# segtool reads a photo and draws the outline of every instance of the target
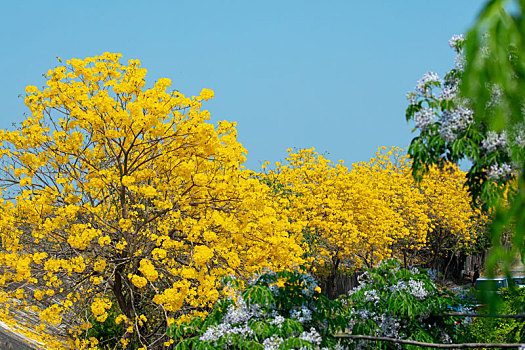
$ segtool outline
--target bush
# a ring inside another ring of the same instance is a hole
[[[452,293],[442,290],[425,274],[415,269],[402,269],[398,260],[389,260],[382,263],[377,268],[368,270],[360,279],[361,285],[352,291],[348,297],[342,297],[333,301],[321,294],[316,282],[312,277],[298,271],[266,272],[256,276],[244,288],[241,281],[229,278],[225,282],[225,297],[218,302],[212,312],[206,318],[197,318],[170,327],[170,335],[175,339],[181,339],[174,349],[232,349],[243,348],[258,349],[338,348],[353,349],[398,349],[393,343],[336,338],[334,334],[342,332],[352,334],[389,337],[427,342],[450,343],[464,335],[464,319],[442,315],[455,308],[468,306]]]
[[[176,339],[182,339],[174,349],[235,349],[240,348],[263,349],[333,348],[337,346],[338,340],[332,335],[344,327],[346,321],[342,316],[342,307],[339,301],[332,301],[323,295],[315,280],[310,276],[298,271],[268,272],[255,276],[242,291],[242,281],[229,278],[225,280],[226,284],[225,289],[229,296],[220,300],[214,309],[205,319],[195,318],[191,321],[172,326],[169,334]]]
[[[440,289],[428,276],[417,269],[403,269],[397,260],[388,260],[383,262],[375,269],[370,269],[360,277],[360,285],[348,294],[346,314],[349,321],[348,328],[349,333],[356,334],[387,337],[427,342],[451,343],[459,336],[458,326],[462,327],[459,317],[442,317],[442,313],[451,312],[451,308],[460,306],[460,299],[451,293]],[[392,349],[398,347],[392,343],[380,342],[361,341],[356,344],[356,348],[385,349]]]

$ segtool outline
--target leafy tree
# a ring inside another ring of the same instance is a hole
[[[440,167],[436,166],[430,167],[428,172],[418,184],[414,183],[423,193],[428,208],[427,215],[431,222],[427,235],[425,245],[414,251],[415,258],[411,263],[430,267],[440,271],[446,276],[453,258],[465,254],[471,254],[478,250],[486,245],[485,238],[487,217],[478,209],[470,206],[470,198],[464,185],[467,181],[466,174],[455,165],[451,163],[445,163]]]
[[[396,349],[400,347],[392,343],[343,339],[334,334],[380,336],[415,341],[448,343],[461,337],[468,322],[456,317],[441,315],[459,307],[466,311],[469,306],[454,295],[441,289],[425,274],[415,269],[403,269],[399,261],[390,259],[367,271],[360,279],[361,284],[347,295],[332,301],[320,293],[320,288],[312,277],[298,270],[275,272],[267,270],[259,274],[255,274],[248,283],[229,278],[225,278],[225,294],[209,315],[171,325],[169,332],[179,341],[175,349],[354,349]]]
[[[96,347],[99,340],[87,337],[90,319],[103,323],[110,317],[121,330],[119,343],[121,347],[161,347],[170,341],[165,329],[176,319],[205,314],[219,297],[221,275],[245,276],[266,266],[276,269],[302,263],[302,250],[292,233],[302,229],[271,208],[271,189],[256,179],[251,171],[242,169],[246,151],[236,140],[235,123],[221,121],[215,125],[209,122],[210,112],[201,109],[202,102],[213,97],[212,90],[204,89],[199,96],[189,98],[177,91],[168,91],[172,81],[161,78],[150,88],[146,88],[146,71],[137,60],[130,60],[127,65],[119,63],[120,54],[105,53],[85,60],[74,59],[48,72],[45,87],[27,86],[25,102],[31,112],[16,131],[0,131],[0,153],[3,161],[0,230],[0,295],[4,316],[17,308],[33,310],[43,325],[60,325],[73,348]],[[59,347],[56,341],[50,347]]]
[[[413,160],[412,168],[414,177],[419,180],[434,165],[442,166],[446,162],[456,163],[466,159],[472,164],[467,174],[466,186],[471,194],[474,205],[482,205],[487,209],[495,205],[494,201],[509,189],[508,185],[513,176],[514,167],[511,155],[519,155],[523,136],[520,130],[515,130],[510,134],[505,131],[492,131],[487,123],[478,121],[473,109],[473,97],[468,99],[461,95],[461,83],[463,78],[465,61],[464,50],[465,41],[463,36],[456,35],[448,42],[457,54],[455,67],[445,75],[444,80],[433,72],[428,72],[418,82],[414,90],[407,95],[410,102],[406,113],[407,119],[415,122],[419,135],[412,140],[408,152]],[[496,85],[492,85],[487,88],[491,98],[487,103],[484,113],[494,114],[498,110],[501,100],[501,89]]]
[[[391,254],[391,246],[397,239],[426,232],[428,221],[423,214],[425,210],[417,203],[424,200],[418,189],[403,185],[402,176],[393,178],[396,174],[392,172],[392,180],[386,183],[386,177],[380,178],[382,173],[375,168],[382,162],[387,160],[388,156],[379,154],[380,159],[365,163],[355,165],[351,171],[341,163],[334,164],[311,148],[290,153],[287,159],[288,164],[276,163],[276,169],[269,171],[265,176],[283,186],[294,194],[290,198],[291,206],[280,206],[276,208],[292,220],[306,227],[306,239],[310,242],[309,246],[311,259],[318,265],[331,264],[336,269],[343,264],[348,267],[372,266]],[[405,213],[396,210],[400,200],[391,186],[395,186],[399,193],[404,194]]]
[[[363,163],[354,169],[359,169],[363,166],[374,174],[374,182],[382,186],[375,189],[384,194],[389,203],[402,217],[404,226],[409,229],[410,235],[396,240],[393,246],[393,256],[404,263],[405,268],[412,265],[421,265],[430,267],[437,270],[441,269],[446,274],[452,258],[463,252],[471,249],[473,245],[478,243],[484,232],[484,225],[486,218],[480,211],[470,206],[469,196],[463,185],[466,181],[465,173],[452,163],[445,162],[438,166],[431,166],[426,174],[419,183],[415,182],[410,174],[411,162],[402,149],[393,148],[392,150],[380,152],[367,164]],[[428,222],[428,226],[422,229],[414,225],[416,218],[420,220],[424,217]],[[414,210],[418,207],[425,211],[420,214]]]
[[[442,316],[443,313],[450,312],[450,308],[460,306],[460,299],[452,294],[442,290],[425,274],[416,269],[404,269],[397,260],[390,259],[382,262],[377,268],[368,270],[360,279],[362,283],[348,294],[346,315],[350,319],[348,333],[352,334],[376,336],[436,343],[451,343],[459,334],[457,328],[460,320],[450,316]],[[358,341],[353,348],[360,349],[398,349],[397,345],[385,342]],[[414,348],[413,345],[405,348]]]
[[[442,80],[434,73],[426,74],[416,88],[416,92],[409,94],[411,103],[407,110],[407,118],[415,121],[420,133],[412,142],[409,152],[414,160],[414,173],[417,177],[432,164],[438,164],[444,159],[456,162],[465,158],[471,161],[467,184],[475,205],[482,205],[493,214],[494,221],[491,226],[492,238],[495,247],[489,260],[489,270],[493,271],[497,262],[503,259],[509,268],[518,253],[524,253],[525,232],[523,213],[525,208],[523,171],[525,155],[525,130],[523,106],[524,100],[522,92],[525,87],[525,61],[522,56],[525,43],[525,28],[523,18],[525,9],[523,1],[494,0],[488,2],[480,15],[476,24],[465,39],[459,35],[451,40],[451,46],[458,52],[457,65]],[[511,248],[502,246],[503,237],[511,230]],[[433,93],[434,89],[441,89],[439,96]]]

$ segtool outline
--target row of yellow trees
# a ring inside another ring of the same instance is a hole
[[[220,277],[226,275],[242,278],[262,269],[281,270],[300,266],[356,269],[363,265],[371,266],[392,255],[413,263],[427,263],[447,249],[455,253],[477,238],[472,225],[481,215],[471,207],[462,185],[465,176],[455,165],[432,169],[428,177],[417,187],[409,172],[409,161],[400,149],[380,149],[373,160],[346,168],[342,162],[335,164],[311,150],[290,151],[286,162],[260,174],[242,167],[247,152],[236,139],[235,122],[209,123],[209,112],[201,109],[202,102],[213,97],[213,92],[204,88],[199,96],[190,98],[170,89],[170,79],[160,79],[149,89],[145,84],[146,71],[136,59],[125,64],[118,63],[121,55],[108,53],[83,60],[74,59],[48,72],[45,87],[27,86],[25,102],[31,113],[16,131],[0,131],[0,153],[2,157],[0,236],[0,295],[2,320],[11,320],[18,310],[36,313],[41,321],[40,340],[49,347],[96,348],[99,340],[89,337],[90,325],[110,319],[122,328],[119,341],[122,347],[158,348],[174,343],[166,335],[166,328],[177,320],[205,314],[220,296]],[[59,330],[54,335],[43,332],[50,325]],[[443,246],[431,248],[438,238]]]
[[[371,267],[386,258],[401,255],[406,262],[408,253],[410,265],[428,263],[428,259],[437,260],[435,254],[443,253],[448,249],[458,250],[472,243],[479,231],[472,232],[483,218],[478,210],[472,208],[463,186],[464,174],[456,165],[448,164],[440,169],[435,166],[421,183],[416,185],[410,173],[410,162],[402,149],[381,147],[371,161],[353,164],[351,170],[343,165],[343,160],[336,165],[312,149],[290,152],[286,164],[277,163],[276,169],[268,172],[266,177],[271,183],[278,184],[290,192],[286,196],[293,198],[290,205],[279,204],[281,211],[295,222],[301,223],[303,238],[308,243],[305,248],[315,265],[330,265],[337,268],[340,264],[352,269],[364,266]],[[429,245],[432,241],[441,240],[442,247],[436,250]],[[417,253],[433,251],[430,256]]]

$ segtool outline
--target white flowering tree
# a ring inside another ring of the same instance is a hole
[[[411,142],[409,153],[413,159],[413,173],[417,179],[433,164],[439,164],[444,160],[459,161],[467,158],[471,163],[467,184],[474,204],[481,204],[494,216],[491,228],[492,241],[495,245],[488,261],[488,271],[494,271],[497,263],[504,261],[503,266],[508,269],[518,254],[525,258],[525,195],[525,171],[525,75],[525,28],[524,24],[525,2],[516,0],[494,0],[487,2],[476,23],[465,38],[458,36],[453,37],[449,44],[457,51],[456,66],[442,80],[436,74],[428,73],[419,81],[415,91],[408,94],[410,104],[407,110],[407,120],[413,120],[421,134]],[[510,249],[501,245],[502,239],[509,230],[512,234],[510,238]]]
[[[172,326],[170,333],[176,339],[181,339],[174,349],[263,349],[267,350],[280,349],[340,349],[347,340],[337,339],[333,335],[346,327],[347,321],[342,315],[342,304],[338,301],[332,301],[322,294],[314,278],[301,272],[284,271],[278,272],[266,271],[253,277],[244,289],[240,280],[226,279],[225,296],[215,306],[214,310],[205,319],[195,318],[188,322]]]
[[[459,298],[438,288],[429,275],[421,272],[417,269],[403,269],[398,261],[393,259],[384,261],[375,269],[371,269],[359,278],[360,285],[351,291],[347,300],[348,333],[383,338],[440,343],[452,343],[459,333],[458,325],[462,325],[464,320],[451,316],[443,316],[444,313],[450,312],[453,307],[457,310],[460,303]],[[366,340],[354,343],[355,348],[364,349],[389,349],[394,348],[392,343]]]
[[[456,317],[441,315],[460,303],[459,297],[438,289],[430,277],[414,269],[409,270],[401,268],[401,263],[394,259],[385,261],[376,268],[368,270],[361,278],[359,287],[350,292],[348,297],[330,300],[321,293],[316,281],[309,275],[297,271],[265,272],[255,276],[244,288],[238,280],[226,279],[225,296],[217,303],[213,311],[205,319],[197,318],[171,327],[171,335],[176,339],[181,339],[174,349],[235,349],[242,348],[271,350],[276,349],[387,349],[396,348],[390,341],[421,342],[452,342],[457,330],[457,322],[464,322]],[[347,339],[350,337],[367,337],[366,341]],[[388,337],[388,342],[379,342],[379,337]]]
[[[420,178],[432,164],[442,164],[446,161],[457,162],[464,160],[470,161],[471,166],[467,176],[467,185],[474,200],[489,206],[504,190],[520,165],[524,155],[525,137],[525,128],[523,124],[517,124],[513,128],[497,130],[490,129],[490,125],[484,122],[478,122],[473,111],[473,99],[469,99],[460,94],[460,86],[464,72],[465,63],[464,50],[465,40],[463,35],[454,35],[448,43],[456,53],[455,67],[442,78],[434,72],[428,72],[418,82],[413,92],[406,94],[410,103],[406,114],[407,120],[412,120],[420,134],[411,141],[409,153],[413,160],[413,171],[416,178]],[[484,110],[488,113],[496,113],[501,103],[501,90],[497,84],[488,87],[489,100]]]

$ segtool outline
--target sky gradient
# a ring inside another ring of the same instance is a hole
[[[56,59],[83,58],[100,54],[105,51],[123,53],[122,63],[132,58],[140,59],[143,67],[148,69],[147,87],[160,77],[170,78],[174,88],[189,96],[199,93],[203,87],[215,90],[215,98],[203,106],[211,112],[212,121],[225,120],[238,122],[238,139],[248,151],[246,166],[256,171],[264,161],[283,161],[287,148],[314,148],[334,161],[342,159],[348,164],[369,160],[379,146],[407,146],[414,135],[405,120],[406,95],[426,71],[435,71],[441,76],[453,67],[454,54],[447,44],[451,36],[466,32],[473,23],[484,2],[478,0],[290,1],[281,0],[249,1],[154,1],[90,1],[1,1],[0,6],[0,40],[4,54],[0,56],[0,129],[12,128],[11,123],[22,121],[27,110],[21,97],[27,84],[43,86],[42,74],[59,64]]]

